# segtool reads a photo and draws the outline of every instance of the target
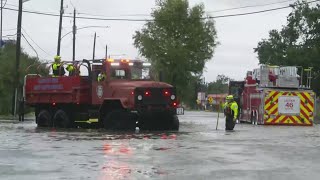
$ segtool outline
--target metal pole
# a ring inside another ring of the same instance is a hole
[[[219,117],[220,112],[220,108],[221,104],[218,104],[219,108],[218,109],[218,115],[217,119],[216,130],[218,129]]]
[[[3,18],[3,0],[1,0],[1,19],[0,32],[0,38],[1,48],[2,46],[2,32]]]
[[[61,0],[60,15],[59,29],[58,38],[57,53],[58,56],[60,56],[60,52],[61,38],[62,23],[63,11],[63,0]]]
[[[106,45],[106,51],[105,58],[108,58],[108,55],[107,57],[108,53],[108,45]]]
[[[76,11],[74,8],[74,17],[73,32],[73,61],[75,61],[75,49],[76,35]]]
[[[13,115],[16,116],[17,102],[18,90],[20,82],[19,83],[20,63],[21,45],[21,33],[22,15],[22,0],[19,0],[19,7],[18,16],[17,33],[16,50],[16,64],[15,68],[13,72],[16,72],[15,79],[13,95],[13,104],[12,102]]]
[[[93,61],[95,58],[95,53],[96,39],[96,31],[94,37],[93,51]]]
[[[301,71],[301,78],[300,76],[301,80],[301,84],[300,82],[301,86],[302,88],[303,86],[303,81],[304,75],[303,77],[304,73],[303,75],[304,69],[302,66]]]

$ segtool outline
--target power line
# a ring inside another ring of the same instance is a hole
[[[2,37],[7,37],[16,36],[16,34],[13,34],[9,35],[5,35]]]
[[[42,51],[49,56],[53,56],[53,55],[49,53],[40,47],[32,38],[26,31],[22,26],[22,29],[25,33],[36,46]]]
[[[26,38],[23,33],[21,34],[22,36],[31,48],[33,49],[37,56],[37,59],[39,59],[39,56],[36,50],[35,49],[29,42]]]
[[[237,7],[225,9],[215,10],[211,11],[207,11],[207,13],[221,12],[235,10],[250,8],[255,7],[261,7],[273,5],[279,4],[286,3],[294,1],[295,0],[288,0],[284,1],[280,1],[271,3],[262,4],[254,5],[250,5]]]
[[[276,8],[274,8],[263,10],[250,12],[244,13],[231,14],[225,15],[215,16],[211,16],[200,18],[201,19],[214,19],[227,17],[242,16],[255,14],[259,14],[261,13],[275,11],[283,9],[291,8],[293,6],[287,5],[289,6],[284,6]],[[152,19],[139,19],[119,18],[99,18],[80,16],[75,17],[78,19],[90,20],[109,21],[118,21],[137,22],[155,21]],[[51,13],[34,11],[28,10],[24,10],[22,11],[26,13],[42,15],[60,17],[58,16],[60,15]],[[17,9],[7,8],[3,8],[3,9],[15,11],[19,11]],[[315,0],[307,2],[309,4],[316,2],[319,2],[320,0]],[[67,15],[62,16],[68,18],[73,18],[73,16]]]
[[[257,7],[261,7],[273,5],[285,3],[291,2],[296,0],[287,0],[285,1],[281,1],[270,3],[263,4],[251,5],[237,7],[225,9],[215,10],[210,11],[206,11],[206,13],[222,12],[227,11],[242,9]],[[121,16],[128,16],[126,17],[135,16],[135,17],[140,16],[140,17],[145,16],[150,17],[150,14],[124,14],[122,15],[117,15],[118,17]],[[115,16],[109,16],[101,15],[86,13],[77,13],[79,14],[91,16],[102,17],[117,17]]]

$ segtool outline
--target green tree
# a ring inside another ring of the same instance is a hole
[[[164,81],[174,85],[177,89],[180,96],[182,96],[183,100],[190,99],[190,94],[194,94],[195,90],[193,88],[202,74],[206,62],[212,58],[217,43],[216,38],[216,31],[213,20],[209,20],[205,18],[204,4],[195,5],[194,7],[189,7],[189,4],[187,0],[161,0],[157,2],[157,7],[152,13],[153,20],[146,23],[142,30],[136,32],[133,37],[135,47],[139,49],[140,54],[148,59],[153,64],[153,73],[158,74],[162,71],[163,75]]]
[[[11,111],[11,107],[12,101],[14,80],[15,74],[17,70],[14,69],[15,65],[16,49],[14,42],[8,42],[0,51],[0,114],[9,114]],[[21,87],[23,83],[23,79],[26,74],[34,74],[38,73],[39,74],[44,75],[48,74],[48,70],[42,67],[38,68],[41,63],[37,58],[30,57],[27,53],[22,52],[21,57],[20,70],[19,68],[20,74],[19,78],[20,82],[19,86]],[[27,67],[30,67],[27,72]]]
[[[218,75],[216,79],[216,81],[208,83],[207,94],[217,94],[228,93],[228,84],[231,79],[228,77],[224,75]]]

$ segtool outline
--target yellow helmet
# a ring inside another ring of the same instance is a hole
[[[226,100],[233,100],[233,95],[228,95],[226,98]]]
[[[54,59],[56,62],[60,62],[61,61],[61,57],[57,55],[54,57]]]

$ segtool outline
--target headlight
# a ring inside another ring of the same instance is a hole
[[[142,99],[142,95],[140,95],[137,97],[140,102]]]
[[[175,95],[171,95],[171,100],[175,100],[176,96],[175,98]]]

